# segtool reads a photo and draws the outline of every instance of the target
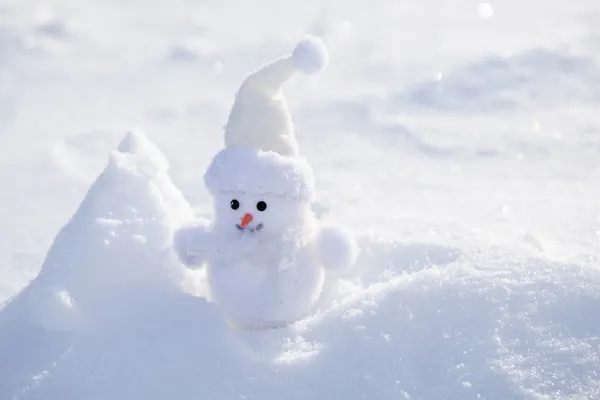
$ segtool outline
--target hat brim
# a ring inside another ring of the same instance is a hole
[[[304,158],[283,156],[272,151],[265,151],[241,147],[226,147],[217,153],[211,162],[204,176],[204,181],[208,190],[213,196],[221,192],[238,192],[256,195],[268,195],[288,197],[308,201],[312,201],[314,193],[314,185],[315,181],[312,169]]]

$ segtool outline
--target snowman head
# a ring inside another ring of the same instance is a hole
[[[323,70],[328,63],[329,56],[324,44],[319,38],[309,35],[297,43],[291,54],[280,57],[256,70],[245,79],[238,91],[225,128],[224,138],[225,146],[214,158],[204,176],[206,186],[215,201],[215,229],[231,230],[245,234],[279,234],[295,227],[301,227],[308,214],[314,191],[314,179],[312,170],[306,161],[300,157],[293,124],[282,90],[284,83],[297,73],[314,74]]]
[[[206,186],[215,201],[215,229],[250,234],[280,234],[303,225],[314,193],[314,177],[310,167],[303,158],[283,156],[275,152],[239,147],[227,147],[219,152],[212,161],[204,177]]]

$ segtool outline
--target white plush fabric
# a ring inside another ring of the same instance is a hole
[[[312,36],[308,36],[299,42],[293,52],[292,57],[294,63],[298,69],[307,74],[311,74],[319,72],[325,69],[329,61],[329,55],[323,42],[319,38]]]
[[[282,92],[282,85],[298,71],[308,74],[312,74],[323,70],[328,62],[328,55],[325,45],[318,37],[308,36],[297,44],[292,55],[282,57],[265,65],[248,76],[241,86],[238,92],[226,125],[224,137],[225,146],[239,146],[256,148],[266,151],[273,151],[283,155],[294,156],[299,154],[298,144],[295,136],[294,125],[285,99]]]
[[[314,194],[314,177],[312,169],[305,159],[298,157],[287,157],[274,152],[242,147],[228,147],[217,153],[210,164],[204,176],[204,182],[211,195],[215,196],[219,193],[226,192],[236,192],[257,195],[274,195],[311,201]]]
[[[322,225],[318,230],[314,241],[316,245],[317,255],[320,262],[328,271],[342,274],[355,263],[358,256],[359,250],[355,238],[343,229],[337,226],[329,225]]]

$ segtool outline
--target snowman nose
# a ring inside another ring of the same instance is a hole
[[[241,228],[245,228],[253,219],[252,215],[250,213],[246,213],[242,218],[241,226]]]

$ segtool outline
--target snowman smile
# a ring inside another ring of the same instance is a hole
[[[236,226],[237,230],[242,231],[256,232],[261,230],[263,228],[263,224],[261,223],[260,223],[253,228],[247,227],[249,226],[243,227],[239,224],[236,224]]]
[[[254,218],[253,218],[252,214],[248,213],[246,213],[241,219],[241,224],[236,224],[236,228],[241,231],[245,231],[254,232],[259,231],[263,228],[263,224],[261,223],[257,224],[253,229],[248,226],[250,222],[252,222]]]

